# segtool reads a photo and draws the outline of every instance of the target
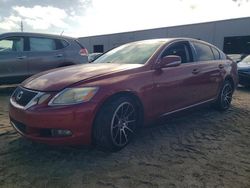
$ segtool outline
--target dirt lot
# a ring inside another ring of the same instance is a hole
[[[250,90],[239,88],[234,97],[232,108],[228,111],[224,113],[218,112],[208,107],[166,121],[164,125],[147,128],[141,131],[133,142],[127,147],[121,151],[116,153],[104,153],[93,148],[69,147],[52,147],[40,144],[33,143],[22,138],[13,130],[8,121],[8,94],[2,94],[0,97],[0,187],[21,187],[25,188],[30,187],[37,188],[42,187],[46,188],[67,187],[109,187],[113,188],[120,187],[134,187],[138,188],[155,187],[168,187],[172,188],[177,187],[250,187]]]

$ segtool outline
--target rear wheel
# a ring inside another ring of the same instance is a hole
[[[117,98],[114,98],[114,100],[104,105],[98,114],[94,124],[93,136],[95,144],[102,150],[117,151],[124,147],[130,142],[133,137],[135,133],[138,122],[138,110],[133,100],[127,97],[121,97]]]
[[[223,85],[219,95],[215,103],[215,108],[221,111],[225,111],[226,110],[230,107],[232,99],[233,92],[234,90],[231,82],[227,80],[226,80]]]

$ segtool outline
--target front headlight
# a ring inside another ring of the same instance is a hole
[[[53,97],[49,103],[50,106],[63,105],[67,105],[76,104],[89,101],[96,93],[98,89],[97,87],[86,87],[82,88],[67,88],[63,90],[63,91],[59,93],[54,97]]]

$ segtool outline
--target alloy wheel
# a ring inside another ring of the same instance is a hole
[[[222,91],[221,100],[223,108],[225,108],[225,109],[229,107],[232,99],[233,89],[230,83],[226,83],[228,84],[225,84]]]
[[[136,111],[133,105],[129,102],[123,102],[117,107],[112,117],[111,126],[111,136],[113,143],[117,146],[122,147],[126,145],[130,140],[134,133],[136,124]]]

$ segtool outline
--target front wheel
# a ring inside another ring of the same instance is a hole
[[[231,82],[227,80],[224,82],[219,95],[214,105],[216,109],[221,110],[219,111],[224,111],[228,109],[230,107],[232,99],[233,92],[234,90]]]
[[[118,151],[124,147],[130,142],[133,137],[135,133],[138,122],[138,110],[133,100],[127,97],[118,97],[120,98],[115,98],[111,101],[104,105],[100,111],[97,116],[94,124],[93,135],[94,142],[99,148],[103,150],[114,151]]]

